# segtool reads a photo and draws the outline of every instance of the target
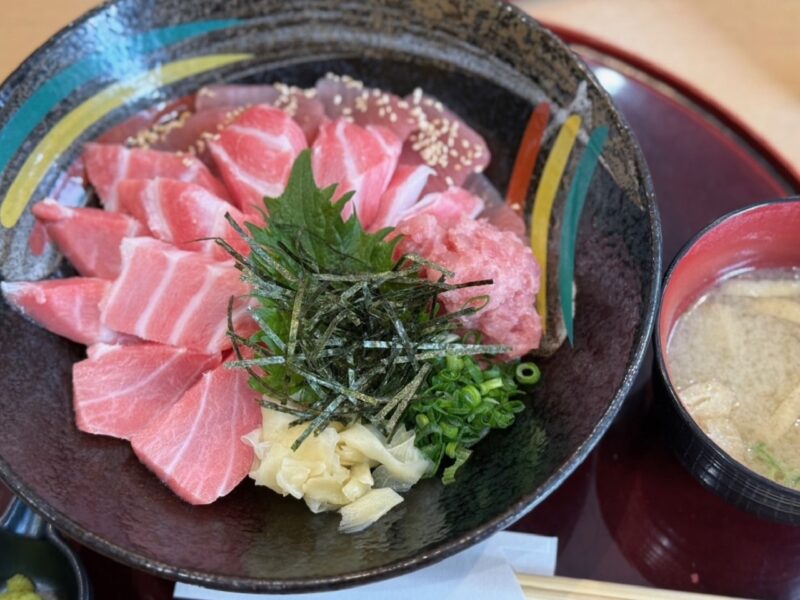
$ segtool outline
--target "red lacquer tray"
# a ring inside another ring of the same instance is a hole
[[[684,471],[667,449],[652,407],[654,403],[651,381],[652,359],[647,360],[639,381],[614,425],[585,463],[547,500],[512,529],[559,537],[558,574],[674,589],[778,600],[789,600],[800,596],[800,529],[764,521],[730,506],[704,488]],[[693,233],[724,213],[753,202],[800,193],[800,179],[793,169],[739,120],[678,79],[649,64],[605,44],[570,31],[552,27],[588,61],[635,131],[652,173],[663,224],[665,267]],[[173,583],[124,567],[87,549],[78,547],[94,585],[96,598],[169,600],[172,596]],[[6,504],[8,492],[0,486],[0,507]]]

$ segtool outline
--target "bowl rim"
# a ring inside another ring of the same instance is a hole
[[[800,503],[800,490],[785,486],[757,472],[733,457],[706,434],[686,408],[672,382],[666,363],[667,349],[661,346],[661,316],[663,304],[663,295],[669,287],[676,269],[687,255],[701,239],[718,227],[741,216],[767,207],[786,204],[800,204],[800,194],[781,198],[757,202],[728,212],[717,218],[697,232],[683,245],[671,262],[662,284],[662,294],[656,316],[653,336],[657,366],[673,406],[677,411],[684,423],[688,426],[694,437],[701,439],[710,448],[731,468],[738,471],[745,477],[759,487],[764,488],[776,496],[790,497]],[[773,510],[781,511],[773,507],[769,507]]]
[[[109,558],[132,568],[145,571],[162,578],[229,591],[248,592],[297,593],[334,590],[366,584],[402,575],[436,563],[468,548],[507,528],[526,515],[551,494],[581,465],[603,436],[617,415],[629,393],[644,363],[657,320],[662,282],[663,244],[662,226],[651,175],[639,143],[626,119],[584,60],[551,30],[519,7],[504,0],[482,0],[512,14],[527,27],[539,30],[549,43],[574,59],[573,65],[584,79],[594,85],[594,90],[610,107],[610,122],[628,139],[634,167],[651,233],[649,265],[650,272],[649,291],[644,299],[639,338],[634,340],[620,385],[592,431],[565,462],[536,488],[494,518],[450,540],[445,540],[427,551],[418,553],[409,558],[386,563],[375,567],[334,575],[273,579],[215,574],[168,564],[123,547],[91,532],[75,522],[65,513],[54,509],[45,499],[34,493],[0,456],[0,477],[10,488],[49,522],[76,541]],[[66,24],[35,50],[0,83],[0,90],[14,84],[48,50],[90,19],[127,0],[104,0],[99,4]]]

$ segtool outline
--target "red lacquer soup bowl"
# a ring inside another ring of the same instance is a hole
[[[690,415],[680,400],[671,380],[668,365],[668,342],[678,319],[719,280],[734,273],[755,268],[781,268],[800,267],[800,196],[753,205],[725,215],[702,230],[681,250],[668,270],[656,325],[655,342],[656,356],[661,375],[661,401],[670,432],[670,442],[683,465],[706,486],[740,507],[767,518],[793,523],[800,523],[800,491],[779,484],[755,472],[733,458],[706,435]]]

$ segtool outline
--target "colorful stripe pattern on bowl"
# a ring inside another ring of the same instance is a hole
[[[24,161],[9,184],[0,205],[0,225],[9,230],[16,225],[57,161],[96,124],[108,115],[173,83],[253,58],[254,54],[234,52],[191,56],[145,68],[148,56],[204,35],[252,24],[252,19],[222,19],[192,22],[164,27],[119,38],[108,32],[109,39],[103,48],[75,61],[38,86],[0,129],[0,173],[16,159]],[[529,231],[532,250],[542,266],[541,287],[536,306],[547,328],[549,310],[560,308],[569,339],[573,340],[573,303],[574,263],[578,223],[589,184],[607,136],[607,128],[595,128],[575,171],[565,200],[558,257],[558,298],[550,298],[552,306],[548,306],[548,252],[550,238],[559,233],[551,231],[554,207],[568,171],[569,162],[586,123],[578,110],[581,99],[577,96],[572,105],[562,108],[554,105],[551,124],[551,103],[541,102],[535,107],[521,144],[508,188],[507,200],[517,212],[526,212],[528,189],[535,177],[537,156],[548,140],[550,129],[559,129],[543,167],[530,211]],[[62,103],[66,103],[83,88],[109,75],[115,79],[53,122],[26,156],[16,156],[25,152],[26,141]],[[116,62],[113,57],[126,57]]]

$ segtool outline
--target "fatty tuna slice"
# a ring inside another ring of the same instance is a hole
[[[433,169],[424,165],[413,166],[409,165],[399,165],[395,171],[387,189],[381,197],[377,214],[368,229],[374,232],[386,227],[393,227],[399,222],[403,215],[417,203],[430,175],[434,173]]]
[[[526,244],[528,239],[525,223],[521,215],[505,202],[487,204],[485,208],[479,216],[486,219],[493,225],[502,231],[510,231]]]
[[[484,210],[484,201],[463,188],[451,187],[442,192],[428,194],[410,208],[400,217],[400,221],[407,219],[419,214],[430,214],[436,217],[440,224],[445,227],[457,223],[463,216],[473,220]]]
[[[334,200],[351,190],[354,194],[342,214],[346,219],[355,211],[364,228],[368,228],[378,214],[381,197],[386,190],[396,168],[401,148],[401,142],[392,132],[382,127],[374,126],[361,127],[342,119],[322,125],[313,146],[312,157],[312,168],[317,185],[322,188],[337,183]]]
[[[242,441],[242,437],[261,425],[261,413],[258,394],[249,387],[247,373],[240,369],[226,369],[224,364],[206,374],[158,419],[154,420],[131,438],[133,449],[141,461],[158,476],[171,490],[188,503],[197,505],[208,504],[232,491],[248,474],[253,460],[253,450]]]
[[[229,109],[239,107],[260,104],[274,104],[280,94],[273,85],[260,85],[234,84],[232,85],[214,85],[201,88],[197,93],[195,99],[195,107],[198,112],[212,109],[225,108]]]
[[[198,252],[218,260],[227,260],[232,257],[212,239],[203,238],[222,238],[242,254],[249,252],[247,245],[226,219],[227,213],[240,225],[244,223],[245,217],[241,212],[229,203],[215,196],[203,187],[175,180],[158,178],[150,180],[125,180],[119,184],[120,207],[146,224],[153,236],[186,250]]]
[[[490,162],[490,152],[483,138],[454,113],[433,97],[424,94],[418,89],[406,98],[411,107],[411,112],[417,123],[416,129],[405,142],[400,162],[404,164],[426,164],[436,170],[438,177],[430,179],[426,191],[440,191],[441,187],[461,186],[472,172],[482,172]]]
[[[73,208],[64,206],[53,200],[47,199],[34,205],[32,211],[37,220],[43,224],[47,235],[82,276],[114,279],[119,274],[121,263],[119,247],[123,238],[146,234],[147,230],[140,222],[128,216],[95,208]]]
[[[221,107],[213,109],[190,113],[174,122],[168,129],[155,140],[149,144],[149,147],[156,150],[187,153],[195,156],[208,166],[215,167],[213,160],[208,149],[208,142],[216,138],[221,130],[235,119],[241,111],[227,107]]]
[[[73,365],[73,404],[79,429],[88,433],[129,439],[152,421],[158,421],[198,379],[202,373],[219,365],[220,355],[206,355],[185,349],[150,343],[133,345],[116,345],[96,344],[89,349],[88,358]]]
[[[295,158],[307,146],[303,132],[286,112],[266,105],[256,105],[246,110],[221,132],[218,140],[210,142],[210,150],[216,164],[238,207],[246,214],[259,214],[258,209],[264,210],[263,196],[279,197],[285,188]]]
[[[220,197],[227,199],[228,194],[225,188],[199,159],[191,156],[182,156],[177,154],[141,148],[127,148],[123,146],[91,143],[86,145],[83,157],[88,179],[95,188],[106,210],[118,211],[117,183],[126,179],[148,179],[158,177],[164,177],[199,184]]]
[[[281,109],[294,119],[304,133],[308,144],[313,143],[320,125],[327,120],[325,108],[316,97],[316,89],[303,89],[279,83],[269,85],[220,85],[201,88],[196,97],[196,107],[199,114],[204,111],[225,109],[229,110],[246,108],[252,105],[265,104]]]
[[[317,82],[316,87],[317,97],[324,106],[326,114],[332,119],[344,118],[364,127],[368,125],[379,125],[391,130],[401,141],[406,139],[410,133],[418,128],[417,119],[412,115],[410,102],[383,90],[366,87],[359,81],[347,76],[340,76],[329,73]]]
[[[110,328],[148,340],[170,345],[184,347],[203,353],[213,354],[231,346],[227,334],[227,308],[231,295],[235,298],[233,319],[235,328],[249,326],[246,303],[240,298],[248,292],[248,287],[240,279],[240,273],[229,263],[219,262],[195,252],[186,251],[152,238],[126,238],[121,245],[122,269],[120,276],[113,283],[101,306],[101,321]]]
[[[28,282],[0,282],[0,286],[6,302],[22,314],[48,331],[78,343],[88,345],[99,343],[130,343],[136,339],[113,331],[101,323],[99,304],[111,285],[109,281],[97,278],[75,277],[62,279],[52,279]]]

